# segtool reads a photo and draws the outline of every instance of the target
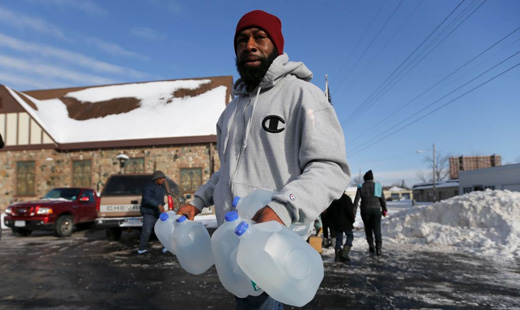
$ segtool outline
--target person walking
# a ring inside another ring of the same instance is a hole
[[[382,255],[381,218],[382,214],[386,214],[387,210],[385,197],[380,183],[374,181],[374,177],[371,169],[364,174],[364,183],[358,185],[354,205],[357,207],[360,200],[361,200],[360,211],[364,225],[366,237],[369,247],[369,251],[379,256]],[[376,245],[374,249],[374,239],[375,238]]]
[[[338,200],[333,201],[327,212],[330,214],[332,229],[335,233],[336,238],[335,251],[335,262],[341,262],[350,261],[349,253],[353,243],[354,237],[353,230],[357,209],[349,196],[344,192]],[[346,241],[343,247],[343,235],[346,235]]]
[[[346,160],[345,142],[342,130],[333,108],[319,88],[310,83],[313,74],[302,62],[292,62],[284,51],[284,40],[281,21],[278,17],[260,10],[255,10],[244,15],[238,22],[233,39],[237,67],[240,77],[233,85],[234,99],[229,103],[217,122],[217,144],[221,167],[194,195],[194,201],[178,209],[178,214],[186,214],[190,220],[205,207],[214,205],[218,225],[223,224],[225,213],[231,210],[233,198],[237,196],[243,197],[258,188],[270,189],[277,192],[266,206],[259,210],[253,218],[257,223],[275,220],[288,227],[293,223],[311,226],[315,220],[346,187],[350,178],[350,170]],[[283,305],[265,293],[256,297],[236,298],[238,309],[283,309]]]
[[[165,190],[164,185],[166,178],[165,174],[162,171],[158,170],[152,174],[152,181],[143,189],[140,211],[143,217],[143,221],[138,250],[138,254],[143,254],[147,252],[146,248],[154,228],[155,224],[159,217],[160,213],[164,212],[164,204]]]
[[[333,244],[331,238],[335,238],[335,234],[334,236],[333,233],[330,222],[331,222],[329,211],[329,207],[321,213],[322,229],[323,229],[322,234],[323,232],[323,247],[328,248]]]

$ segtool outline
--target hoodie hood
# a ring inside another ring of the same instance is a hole
[[[287,53],[284,53],[276,58],[275,58],[262,80],[258,86],[263,90],[271,88],[283,77],[289,74],[293,75],[302,80],[307,81],[311,81],[313,74],[302,62],[294,62],[289,60]],[[250,93],[247,89],[247,84],[240,78],[233,84],[233,95],[237,95]]]

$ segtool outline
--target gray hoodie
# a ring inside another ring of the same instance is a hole
[[[224,222],[225,213],[230,211],[234,196],[243,197],[254,190],[260,188],[278,191],[269,205],[288,227],[292,223],[311,224],[331,202],[341,196],[350,181],[350,171],[346,159],[344,136],[333,108],[319,88],[309,82],[313,74],[302,62],[291,62],[285,53],[274,60],[260,84],[254,91],[248,92],[245,84],[240,78],[234,85],[234,100],[230,102],[220,117],[217,126],[217,144],[221,167],[195,194],[192,204],[200,210],[204,207],[215,205],[218,226]]]

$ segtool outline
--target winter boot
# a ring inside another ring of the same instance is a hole
[[[381,256],[382,254],[382,242],[380,241],[378,242],[376,242],[376,254],[377,256]]]
[[[351,249],[351,246],[349,246],[345,245],[342,250],[341,255],[342,258],[346,261],[350,261],[350,259],[349,255],[348,255]]]
[[[335,262],[343,262],[345,261],[343,257],[342,258],[342,253],[340,249],[335,249]]]
[[[367,240],[369,247],[369,251],[370,253],[374,253],[375,251],[374,244],[372,239],[367,239]]]

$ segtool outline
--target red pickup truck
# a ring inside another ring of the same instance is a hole
[[[43,230],[52,229],[57,236],[62,237],[67,237],[71,235],[74,225],[83,224],[93,224],[97,216],[97,208],[99,203],[99,199],[96,193],[93,189],[85,188],[55,188],[48,192],[42,199],[34,201],[14,203],[8,206],[5,212],[4,223],[7,227],[10,227],[15,235],[24,236],[30,235],[33,230]]]

